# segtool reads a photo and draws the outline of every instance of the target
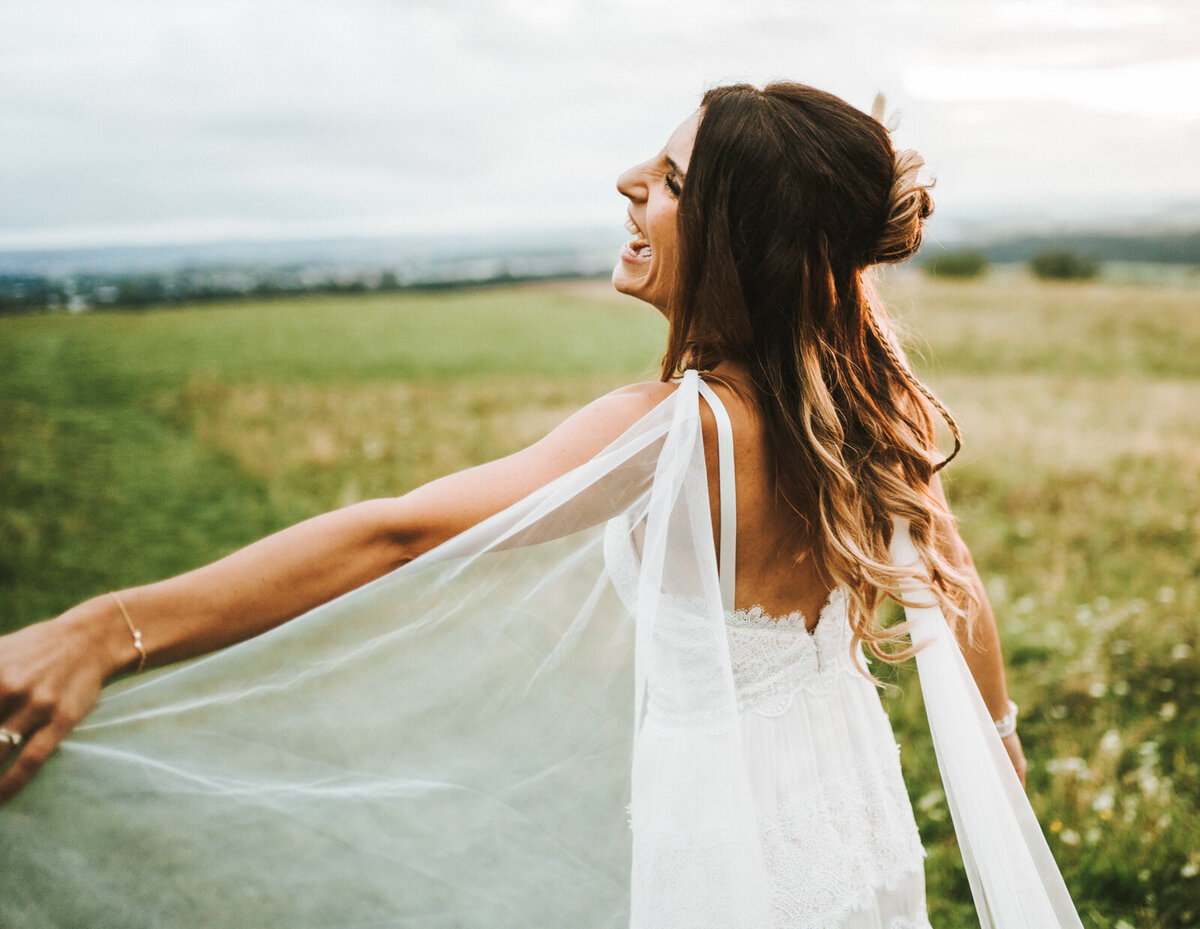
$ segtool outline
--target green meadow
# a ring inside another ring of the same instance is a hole
[[[584,402],[622,383],[654,376],[666,327],[653,311],[587,282],[435,293],[303,298],[142,312],[0,318],[0,630],[45,618],[89,595],[178,573],[309,515],[369,497],[399,494],[438,475],[507,453],[534,440]],[[1088,927],[1162,929],[1200,925],[1200,665],[1200,290],[1193,286],[1101,282],[1044,285],[1013,274],[953,283],[901,272],[880,282],[893,317],[906,332],[913,361],[963,423],[965,450],[947,472],[947,488],[998,615],[1030,768],[1029,795]],[[926,848],[931,919],[947,929],[975,924],[911,668],[901,667],[886,692]]]

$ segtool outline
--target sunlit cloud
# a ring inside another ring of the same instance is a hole
[[[1011,101],[1056,102],[1098,110],[1165,120],[1186,121],[1200,119],[1200,57],[1149,62],[1108,69],[1054,69],[1026,70],[998,67],[947,66],[915,67],[904,73],[905,91],[916,98],[941,103]]]

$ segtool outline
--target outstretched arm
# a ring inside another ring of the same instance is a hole
[[[977,606],[971,624],[971,640],[967,641],[964,627],[960,642],[964,656],[986,706],[994,719],[999,720],[1009,712],[1004,663],[996,621],[985,590],[969,549],[958,535],[947,543],[947,555],[956,566],[972,580]],[[1018,735],[1014,732],[1002,740],[1018,776],[1024,786],[1027,765]],[[931,486],[936,497],[946,506],[946,498],[939,478],[935,477]]]
[[[671,386],[652,383],[625,387],[586,406],[537,443],[511,456],[436,480],[400,498],[367,501],[310,519],[259,541],[209,565],[166,580],[120,592],[121,599],[143,637],[149,665],[164,664],[207,652],[257,635],[384,574],[512,504],[594,456],[669,394]],[[136,668],[141,657],[115,597],[104,595],[86,601],[54,619],[0,637],[0,728],[18,735],[24,744],[0,780],[0,803],[8,799],[29,781],[65,736],[92,708],[104,683],[121,672]],[[0,742],[0,767],[14,752],[13,745]]]

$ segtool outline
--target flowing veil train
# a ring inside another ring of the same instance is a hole
[[[769,924],[757,825],[744,764],[709,510],[696,373],[689,371],[673,394],[592,461],[398,570],[262,636],[195,661],[115,684],[30,787],[0,812],[0,924],[6,927],[317,927],[597,927],[761,929]],[[1012,929],[1081,925],[961,656],[936,606],[909,607],[918,635],[930,641],[917,660],[942,774],[983,927]],[[647,676],[664,672],[689,721],[655,757],[671,759],[669,777],[633,780]],[[678,903],[669,925],[643,918],[659,889],[646,866],[663,831],[694,835],[685,866],[704,876],[702,892]],[[665,614],[688,629],[687,646],[663,655],[653,629]],[[916,558],[905,528],[899,524],[893,550],[899,564]],[[632,546],[638,555],[635,575],[617,571],[614,551]],[[927,602],[916,580],[909,601]]]

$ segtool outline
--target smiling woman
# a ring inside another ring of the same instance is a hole
[[[914,153],[896,152],[883,125],[834,97],[799,84],[715,88],[655,157],[620,176],[634,238],[622,251],[613,284],[663,311],[671,328],[660,381],[624,387],[586,406],[528,449],[392,498],[369,501],[309,520],[180,577],[98,597],[0,640],[0,798],[15,800],[0,813],[0,920],[7,926],[204,926],[637,927],[641,929],[927,929],[922,850],[889,725],[865,660],[916,657],[949,802],[983,925],[1003,929],[1081,925],[1020,788],[1025,766],[990,609],[938,482],[933,416],[950,414],[911,372],[865,277],[871,265],[912,255],[932,205]],[[884,628],[877,609],[888,596],[904,604],[909,622]]]
[[[634,236],[621,251],[619,261],[613,273],[613,284],[616,290],[638,298],[666,312],[674,289],[677,264],[677,208],[700,118],[698,110],[675,130],[659,155],[624,172],[618,180],[618,189],[630,202],[626,228]]]

